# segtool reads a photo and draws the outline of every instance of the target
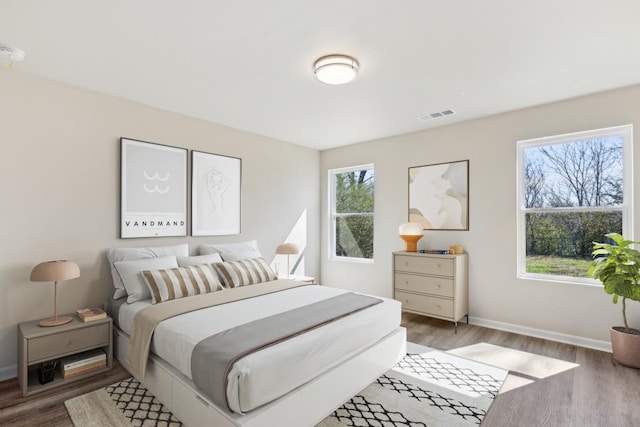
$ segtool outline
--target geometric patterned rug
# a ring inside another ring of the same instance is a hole
[[[437,351],[430,351],[422,354],[409,353],[394,367],[323,420],[318,427],[340,427],[345,426],[380,427],[475,426],[480,424],[508,374],[505,370]],[[65,405],[75,426],[113,427],[140,426],[160,426],[175,427],[183,425],[145,388],[133,377],[99,390],[66,401]]]
[[[144,386],[132,378],[129,378],[118,383],[105,387],[105,390],[122,413],[129,420],[132,425],[139,426],[153,425],[160,426],[176,427],[182,425]]]
[[[472,426],[479,425],[499,391],[507,375],[505,370],[437,351],[431,351],[423,354],[409,353],[393,368],[325,419],[319,426],[324,427],[353,426],[409,426],[413,427],[440,426]]]
[[[178,427],[183,425],[142,385],[132,377],[119,382],[69,400],[65,401],[66,408],[75,426],[110,427],[148,426],[161,427]]]

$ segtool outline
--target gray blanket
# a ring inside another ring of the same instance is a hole
[[[193,380],[197,387],[219,406],[230,409],[227,398],[228,375],[234,363],[244,357],[260,350],[364,309],[382,302],[380,299],[352,293],[347,293],[261,319],[229,329],[204,339],[195,346],[191,358],[191,371]]]

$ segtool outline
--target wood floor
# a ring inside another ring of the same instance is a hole
[[[581,366],[545,379],[538,379],[533,383],[498,396],[489,411],[482,425],[486,427],[500,426],[517,427],[571,427],[640,426],[640,370],[623,367],[614,362],[610,354],[554,342],[465,324],[459,325],[458,333],[454,335],[451,323],[410,314],[403,314],[403,325],[408,329],[408,341],[443,350],[447,350],[482,342],[508,347],[576,363]],[[25,398],[21,397],[17,379],[0,382],[0,426],[72,426],[64,405],[64,401],[126,378],[130,375],[117,363],[112,371],[75,383]]]
[[[640,370],[625,367],[613,361],[611,354],[555,342],[471,325],[459,324],[457,334],[453,334],[451,323],[409,314],[403,314],[403,325],[408,329],[408,341],[443,350],[448,350],[482,342],[498,345],[576,363],[581,366],[544,379],[536,379],[533,383],[497,396],[482,424],[491,427],[538,427],[627,427],[640,426]]]

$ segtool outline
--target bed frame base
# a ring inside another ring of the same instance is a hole
[[[193,382],[163,360],[155,356],[150,356],[144,381],[132,373],[146,387],[186,426],[247,427],[287,427],[314,426],[349,399],[356,394],[397,363],[406,353],[406,329],[400,327],[373,345],[313,380],[301,386],[273,402],[243,415],[236,414],[220,408],[199,392]],[[114,327],[116,357],[127,371],[133,372],[125,359],[129,338],[125,333]]]

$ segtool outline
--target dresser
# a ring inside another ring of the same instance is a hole
[[[457,334],[457,322],[464,317],[468,320],[468,254],[449,255],[423,254],[424,253],[399,251],[393,253],[394,287],[394,298],[402,303],[402,311],[448,320],[454,323],[454,329]]]

